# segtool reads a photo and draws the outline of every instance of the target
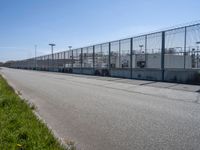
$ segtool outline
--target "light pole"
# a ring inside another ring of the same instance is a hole
[[[54,72],[54,60],[53,51],[53,47],[57,45],[53,43],[50,43],[49,46],[51,46],[52,58],[52,66]]]
[[[73,49],[72,48],[72,46],[68,46],[69,50]]]

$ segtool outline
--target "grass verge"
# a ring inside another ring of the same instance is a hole
[[[34,150],[46,150],[44,149],[53,150],[64,150],[64,146],[63,148],[59,143],[57,139],[55,139],[51,132],[44,123],[41,122],[34,114],[31,109],[25,101],[21,99],[7,83],[0,74],[0,150],[25,150],[29,149]]]

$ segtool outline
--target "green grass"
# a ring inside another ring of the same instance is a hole
[[[24,100],[20,99],[20,98],[1,76],[0,77],[0,150],[30,150],[28,149],[35,150],[46,150],[44,149],[51,150],[62,150],[64,149],[54,137],[51,132],[44,123],[43,123],[39,120],[37,118],[34,114],[29,106]]]

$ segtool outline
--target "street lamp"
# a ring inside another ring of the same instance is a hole
[[[52,46],[51,47],[52,54],[53,56],[53,47],[57,45],[52,43],[48,45]]]
[[[54,70],[54,60],[53,51],[53,47],[57,45],[53,43],[50,43],[49,46],[51,46],[52,58],[52,62],[53,72]]]
[[[73,49],[72,48],[72,46],[68,46],[69,50]]]

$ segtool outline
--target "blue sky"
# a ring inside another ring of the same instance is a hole
[[[150,32],[159,29],[198,20],[200,20],[200,0],[0,0],[0,61],[14,60],[34,57],[34,45],[37,44],[38,55],[48,54],[50,50],[48,43],[52,42],[56,43],[55,51],[62,51],[68,49],[68,46],[71,45],[76,48],[93,44],[132,36],[141,33]]]

